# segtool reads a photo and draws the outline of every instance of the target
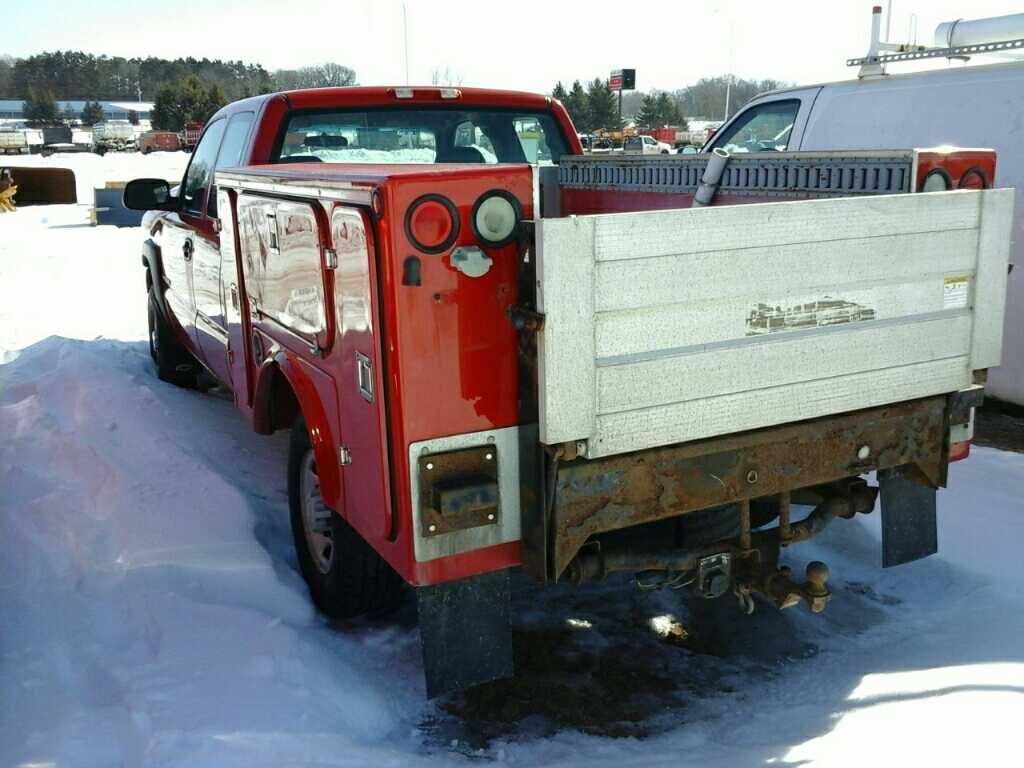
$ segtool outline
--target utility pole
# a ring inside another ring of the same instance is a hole
[[[408,86],[410,82],[409,75],[408,41],[407,26],[407,10],[405,0],[402,0],[403,24],[404,53],[405,73],[405,81]]]

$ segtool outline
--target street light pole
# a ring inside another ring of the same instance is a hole
[[[728,46],[728,58],[726,78],[725,112],[723,120],[727,121],[729,117],[729,112],[731,93],[731,86],[733,62],[734,32],[734,23],[732,18],[724,8],[720,7],[712,9],[712,13],[721,15],[721,16],[728,26],[729,41]]]
[[[408,44],[407,23],[407,12],[405,0],[401,1],[403,16],[403,29],[404,51],[405,75],[406,86],[410,84],[409,73]]]

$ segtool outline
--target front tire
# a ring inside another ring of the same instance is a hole
[[[192,355],[175,339],[167,322],[159,308],[154,291],[150,288],[148,294],[148,318],[150,354],[156,368],[157,374],[161,380],[186,388],[196,388],[198,367]]]
[[[308,586],[313,601],[322,612],[335,619],[344,619],[395,607],[401,599],[404,583],[398,575],[356,531],[336,512],[327,507],[321,496],[315,459],[305,421],[300,418],[292,427],[289,451],[288,484],[291,525],[296,552],[302,574]]]

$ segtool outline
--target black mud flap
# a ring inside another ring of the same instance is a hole
[[[514,671],[509,615],[510,609],[510,588],[509,573],[507,569],[431,586],[417,588],[417,604],[428,699],[497,679],[511,677]]]
[[[906,476],[900,468],[878,471],[881,502],[883,564],[884,568],[911,562],[937,553],[936,488],[921,483]]]

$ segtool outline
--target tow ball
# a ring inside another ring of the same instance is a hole
[[[792,607],[803,601],[812,613],[821,613],[826,607],[832,595],[827,585],[829,570],[825,562],[813,561],[806,566],[806,580],[802,583],[795,582],[791,577],[792,570],[786,565],[772,570],[759,580],[745,579],[738,580],[734,589],[741,611],[749,615],[754,612],[753,592],[760,592],[778,608],[783,609]]]

